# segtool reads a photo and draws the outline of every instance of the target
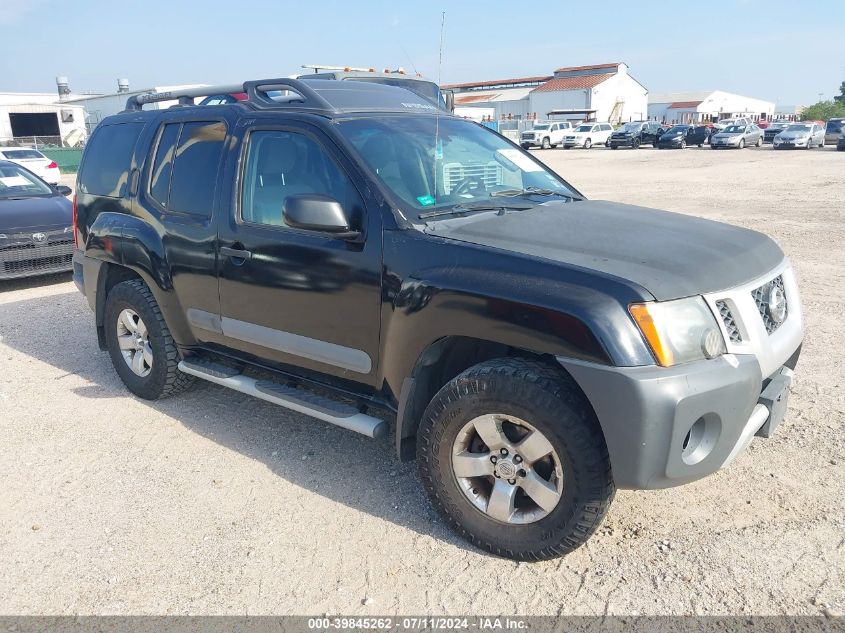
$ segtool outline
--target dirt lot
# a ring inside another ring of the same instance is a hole
[[[68,277],[0,284],[0,612],[10,614],[224,613],[233,614],[413,613],[626,614],[819,614],[845,611],[845,389],[842,324],[845,311],[845,152],[703,151],[663,151],[642,150],[538,151],[540,156],[589,196],[667,208],[763,230],[776,238],[794,262],[803,294],[807,334],[786,421],[772,440],[756,440],[731,468],[690,486],[660,492],[620,492],[602,529],[585,547],[564,559],[538,564],[517,564],[477,552],[449,533],[427,504],[413,466],[396,463],[391,447],[208,384],[172,399],[150,404],[128,396],[96,342],[90,311]]]

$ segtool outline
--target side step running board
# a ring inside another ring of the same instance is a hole
[[[382,438],[386,432],[386,425],[383,420],[361,413],[354,407],[299,388],[288,386],[271,381],[260,381],[241,374],[238,370],[219,363],[206,361],[182,360],[177,367],[185,373],[232,389],[298,412],[373,438]]]

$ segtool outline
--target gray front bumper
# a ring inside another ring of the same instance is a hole
[[[559,362],[574,378],[586,395],[593,407],[603,430],[610,457],[614,481],[618,488],[639,489],[663,488],[683,484],[711,474],[732,461],[758,431],[766,435],[770,416],[761,397],[764,382],[759,363],[753,355],[727,355],[716,359],[689,363],[669,368],[654,366],[630,367],[612,367],[560,358]],[[705,428],[703,459],[684,457],[684,445],[691,428],[700,419],[700,428]],[[793,367],[798,355],[797,350],[789,362]]]

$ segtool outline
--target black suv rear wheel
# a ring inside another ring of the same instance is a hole
[[[183,391],[193,383],[193,377],[178,371],[179,354],[162,314],[148,286],[140,278],[116,284],[106,298],[104,327],[108,350],[117,373],[129,390],[141,398],[153,400]]]
[[[577,386],[564,374],[539,362],[511,358],[489,361],[470,368],[443,387],[427,407],[417,435],[417,455],[422,479],[435,508],[454,531],[474,544],[496,554],[520,560],[539,560],[567,554],[582,545],[598,528],[615,494],[606,446],[598,422]]]

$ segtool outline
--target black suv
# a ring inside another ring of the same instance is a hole
[[[644,144],[649,144],[656,148],[659,138],[665,131],[661,124],[656,121],[635,121],[624,124],[610,136],[609,143],[611,149],[616,149],[621,146],[637,149]]]
[[[93,310],[99,342],[130,392],[151,400],[179,392],[199,378],[376,438],[392,432],[400,459],[417,458],[424,486],[444,520],[467,540],[503,556],[533,560],[569,553],[589,538],[606,513],[616,488],[661,488],[696,480],[729,464],[756,434],[768,436],[782,419],[803,330],[799,294],[791,267],[776,243],[759,233],[693,217],[603,201],[591,201],[521,148],[481,125],[450,115],[403,88],[350,81],[276,79],[244,83],[245,101],[211,106],[190,106],[199,91],[130,97],[126,112],[107,118],[97,127],[87,145],[78,178],[75,214],[74,278]],[[178,97],[183,106],[143,112],[142,103]]]

